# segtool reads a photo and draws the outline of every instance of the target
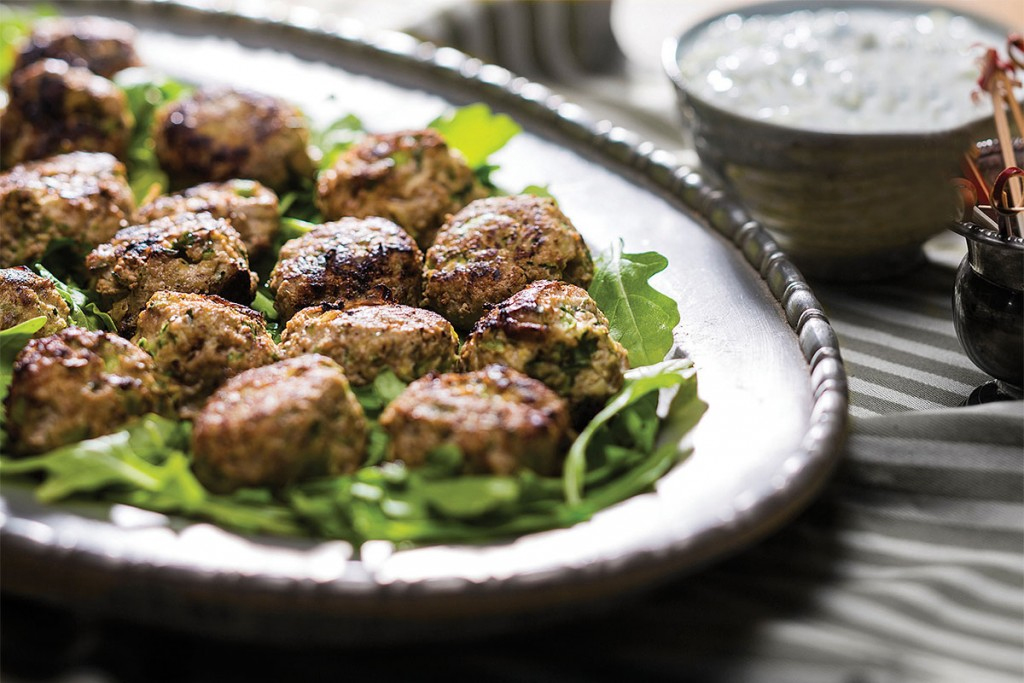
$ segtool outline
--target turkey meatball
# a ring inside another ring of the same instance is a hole
[[[312,178],[315,170],[307,150],[309,132],[305,118],[299,110],[283,100],[254,92],[215,87],[199,89],[190,95],[161,107],[155,115],[153,134],[158,160],[175,187],[186,187],[209,181],[224,181],[236,178],[254,179],[280,191],[293,185],[301,178]]]
[[[492,364],[500,364],[513,368],[541,381],[567,400],[578,422],[586,422],[603,407],[607,400],[621,388],[628,363],[626,350],[610,336],[608,320],[584,289],[564,282],[539,281],[531,284],[497,306],[477,322],[461,352],[461,361],[464,370],[477,370]]]
[[[162,196],[139,208],[136,214],[136,220],[141,223],[181,213],[209,213],[215,217],[227,219],[243,239],[251,260],[267,252],[273,244],[279,229],[278,198],[274,192],[257,181],[235,179],[221,183],[205,183],[188,189],[178,194]]]
[[[47,321],[33,336],[38,338],[51,335],[69,326],[70,322],[70,309],[51,281],[34,273],[25,267],[0,269],[0,330],[12,328],[19,324],[44,315]]]
[[[215,392],[195,420],[193,434],[193,466],[198,479],[215,492],[229,492],[241,487],[266,486],[278,488],[311,477],[349,473],[361,464],[365,455],[367,428],[365,417],[340,367],[328,358],[317,355],[305,355],[244,372],[230,380]]]
[[[14,452],[24,454],[45,452],[63,445],[113,432],[129,418],[163,410],[164,393],[153,371],[153,360],[143,351],[126,340],[112,334],[69,327],[50,336],[31,340],[15,359],[10,392],[6,400],[7,424]]]
[[[457,211],[473,200],[488,195],[460,153],[449,148],[439,132],[428,129],[369,136],[353,145],[342,154],[333,166],[318,176],[316,203],[327,220],[335,220],[348,216],[362,217],[381,216],[400,224],[424,250],[432,244],[438,229],[449,214]]]
[[[342,367],[351,383],[358,386],[370,384],[382,370],[390,368],[399,379],[410,382],[428,373],[450,371],[456,363],[459,339],[449,322],[436,313],[403,305],[369,305],[340,310],[327,306],[305,308],[290,320],[282,336],[282,353],[286,356],[296,356],[307,353],[318,353],[330,357]]]
[[[227,221],[203,214],[180,214],[120,230],[111,241],[94,249],[85,260],[94,290],[100,295],[121,332],[128,335],[134,332],[137,317],[153,294],[159,290],[204,294],[215,294],[238,303],[250,303],[255,293],[257,276],[249,270],[247,253],[239,235]]]
[[[552,199],[526,195],[478,199],[449,219],[439,232],[434,244],[427,252],[424,270],[424,306],[442,314],[460,329],[468,329],[490,307],[502,301],[535,280],[562,280],[587,288],[593,276],[593,262],[586,246],[578,232]]]
[[[0,266],[24,265],[40,261],[51,245],[67,244],[82,255],[98,245],[112,238],[117,231],[127,226],[135,206],[124,165],[110,154],[77,152],[19,165],[0,175]]]
[[[47,59],[30,65],[13,75],[10,82],[9,103],[0,118],[0,166],[7,168],[26,161],[74,151],[107,152],[123,159],[130,139],[134,121],[127,104],[126,96],[113,82],[81,67],[73,67],[62,61]]]
[[[489,473],[502,475],[525,469],[544,475],[554,475],[560,471],[570,427],[569,413],[565,401],[543,384],[514,370],[500,366],[491,366],[479,371],[462,374],[429,375],[414,382],[384,409],[380,422],[390,436],[389,458],[413,467],[425,464],[433,450],[454,445],[463,455],[463,468],[466,473]]]
[[[77,67],[83,67],[105,78],[110,78],[121,70],[141,64],[134,47],[136,32],[132,26],[124,22],[98,17],[65,18],[50,17],[38,20],[27,40],[21,45],[15,58],[13,71],[17,71],[39,61],[52,58],[66,62]]]
[[[346,303],[390,302],[415,306],[420,301],[423,254],[409,235],[397,225],[383,218],[372,217],[365,219],[348,218],[318,226],[305,235],[285,243],[279,253],[279,260],[270,275],[269,287],[276,295],[275,307],[285,321],[303,308],[322,303]]]
[[[183,415],[189,416],[226,380],[246,370],[272,363],[278,359],[276,345],[268,333],[262,316],[251,309],[216,296],[160,291],[153,295],[140,315],[133,341],[152,356],[156,369],[176,387],[175,397]]]

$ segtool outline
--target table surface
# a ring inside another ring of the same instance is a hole
[[[4,680],[106,683],[113,681],[221,681],[345,679],[408,680],[424,677],[520,681],[658,680],[799,682],[804,681],[1021,681],[1024,675],[1024,410],[1021,401],[958,408],[969,390],[988,379],[964,356],[951,324],[951,294],[955,270],[965,250],[962,238],[949,234],[927,244],[928,264],[902,277],[860,285],[812,284],[837,332],[849,376],[851,427],[843,464],[832,483],[812,506],[784,530],[737,556],[600,615],[536,632],[450,646],[408,646],[399,657],[387,649],[283,649],[208,640],[125,624],[101,622],[5,596],[0,614]],[[557,3],[343,0],[303,0],[298,6],[357,18],[373,26],[404,30],[478,54],[541,81],[598,115],[631,129],[687,161],[696,161],[683,144],[671,93],[657,62],[662,38],[734,2],[646,0],[578,3],[571,13]],[[609,25],[624,58],[615,62],[612,43],[589,53],[537,55],[530,50],[529,26],[562,10],[585,23],[588,37]],[[1024,30],[1022,0],[948,1]]]

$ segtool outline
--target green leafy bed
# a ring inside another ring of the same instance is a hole
[[[580,433],[567,453],[562,477],[543,477],[527,471],[511,476],[461,476],[462,457],[457,448],[434,450],[425,466],[414,470],[384,459],[388,437],[375,420],[385,405],[405,388],[390,371],[356,393],[372,424],[367,464],[353,474],[296,484],[280,490],[244,489],[227,496],[208,492],[190,470],[190,422],[149,415],[125,425],[112,434],[68,445],[32,458],[0,457],[0,474],[9,482],[19,478],[34,486],[39,501],[52,502],[73,497],[128,504],[155,511],[208,520],[244,532],[345,539],[357,545],[374,538],[403,544],[485,541],[574,524],[611,505],[648,489],[687,453],[680,441],[706,409],[697,396],[695,372],[688,360],[663,360],[673,344],[672,331],[679,320],[676,302],[649,286],[649,278],[667,267],[667,259],[656,253],[628,254],[617,244],[598,256],[591,294],[609,318],[613,335],[628,349],[631,366],[624,387]],[[138,125],[128,162],[131,183],[139,199],[167,186],[146,133],[156,106],[186,90],[185,85],[136,73],[119,83],[126,91]],[[430,122],[444,134],[452,147],[460,150],[492,191],[490,155],[520,131],[516,122],[477,103]],[[73,323],[90,329],[114,330],[111,320],[94,304],[92,293],[58,278],[37,263],[37,272],[53,280],[71,309]],[[282,241],[303,233],[320,218],[311,202],[311,186],[282,196]],[[14,357],[45,321],[41,317],[0,332],[0,398],[7,393]],[[348,115],[314,135],[324,167],[364,131],[361,121]],[[262,288],[252,306],[266,315],[271,331],[278,329],[271,294]]]

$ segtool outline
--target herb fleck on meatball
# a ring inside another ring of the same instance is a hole
[[[215,217],[227,219],[243,239],[251,260],[268,251],[273,244],[279,229],[278,198],[274,192],[257,181],[236,179],[221,183],[205,183],[171,195],[162,196],[139,208],[136,214],[136,220],[141,223],[181,213],[209,213]]]
[[[48,17],[36,22],[29,37],[19,48],[12,71],[18,71],[36,62],[50,58],[64,61],[76,67],[83,67],[107,79],[125,68],[141,65],[134,47],[136,31],[132,26],[124,22],[93,16],[76,18]]]
[[[584,289],[564,282],[537,281],[504,301],[478,321],[461,352],[462,369],[475,370],[497,363],[513,368],[543,382],[568,401],[578,421],[585,422],[604,406],[607,400],[622,387],[628,363],[626,350],[610,336],[608,320]]]
[[[164,405],[163,391],[153,371],[153,360],[143,351],[126,340],[112,334],[69,327],[50,336],[31,340],[15,359],[10,392],[6,400],[7,424],[14,451],[19,454],[40,453],[74,442],[110,433],[130,418],[152,412],[160,412]]]
[[[108,152],[118,157],[124,157],[134,124],[124,93],[111,81],[84,68],[69,66],[66,62],[48,59],[33,64],[12,75],[10,82],[10,100],[0,119],[0,166],[7,168],[26,161],[74,151]]]
[[[364,219],[348,218],[318,226],[304,236],[286,242],[280,250],[278,262],[270,275],[269,288],[276,294],[275,307],[284,320],[290,319],[300,309],[317,304],[385,302],[416,305],[420,299],[423,255],[411,237],[397,225],[383,218],[373,217]]]
[[[587,288],[593,276],[593,262],[586,246],[578,232],[552,199],[526,195],[477,199],[448,220],[438,234],[434,244],[427,252],[424,270],[424,306],[442,314],[460,329],[468,329],[486,310],[537,280],[562,280]]]
[[[437,231],[448,215],[459,210],[471,201],[487,194],[460,153],[449,148],[441,134],[431,129],[368,136],[343,152],[332,167],[318,177],[316,203],[325,217],[332,221],[348,216],[363,217],[378,216],[387,218],[402,226],[424,250],[432,244]]]
[[[309,135],[307,123],[301,112],[288,102],[265,94],[219,87],[198,89],[190,95],[161,107],[155,115],[153,132],[158,160],[175,187],[186,187],[209,181],[224,181],[236,178],[254,179],[280,192],[303,178],[312,179],[315,170],[307,150]]]
[[[160,291],[153,295],[140,315],[133,341],[152,356],[156,371],[166,376],[177,389],[176,396],[184,415],[189,415],[226,380],[246,370],[276,362],[277,356],[276,345],[268,333],[262,316],[251,309],[216,296]]]
[[[41,316],[46,316],[46,323],[33,336],[37,338],[51,335],[69,326],[70,322],[70,309],[55,287],[54,283],[24,267],[0,269],[0,330],[12,328],[19,324]]]
[[[231,379],[213,394],[195,420],[193,435],[193,467],[198,478],[212,491],[229,492],[241,487],[265,486],[280,487],[315,476],[344,474],[355,470],[364,460],[368,424],[341,368],[328,358],[317,355],[305,355],[244,372]]]
[[[513,370],[500,366],[491,366],[477,372],[429,375],[414,382],[383,410],[380,422],[390,436],[389,459],[402,461],[412,468],[425,464],[432,452],[440,448],[454,446],[463,454],[465,473],[490,473],[504,475],[526,468],[542,475],[555,475],[560,470],[570,426],[569,412],[565,402],[542,383]]]
[[[204,294],[215,294],[238,303],[250,303],[254,295],[258,278],[249,269],[247,253],[239,235],[228,222],[204,214],[180,214],[124,229],[118,232],[111,241],[94,249],[85,260],[95,289],[108,306],[110,314],[124,335],[134,332],[137,317],[153,294],[160,290]]]
[[[135,207],[134,199],[127,181],[124,165],[108,153],[74,152],[16,166],[0,175],[0,266],[26,265],[41,260],[49,247],[67,243],[83,255],[96,246],[112,238],[116,232],[127,225]]]
[[[450,323],[438,314],[425,310],[402,305],[367,305],[341,310],[327,306],[305,308],[290,320],[282,336],[282,353],[286,356],[296,356],[307,353],[317,353],[330,357],[339,364],[352,384],[358,386],[370,384],[382,370],[390,368],[400,380],[410,382],[430,372],[443,372],[453,369],[457,358],[459,339]]]

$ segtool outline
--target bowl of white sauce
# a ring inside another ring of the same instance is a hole
[[[755,5],[709,18],[665,45],[664,66],[674,85],[680,109],[702,163],[723,177],[754,218],[766,227],[807,276],[844,281],[873,279],[903,272],[923,260],[922,243],[945,230],[957,209],[950,179],[959,175],[960,158],[973,141],[990,136],[992,107],[988,96],[973,98],[983,47],[995,47],[1005,54],[1006,28],[974,16],[941,7],[890,1],[842,0],[833,2],[777,2]]]

